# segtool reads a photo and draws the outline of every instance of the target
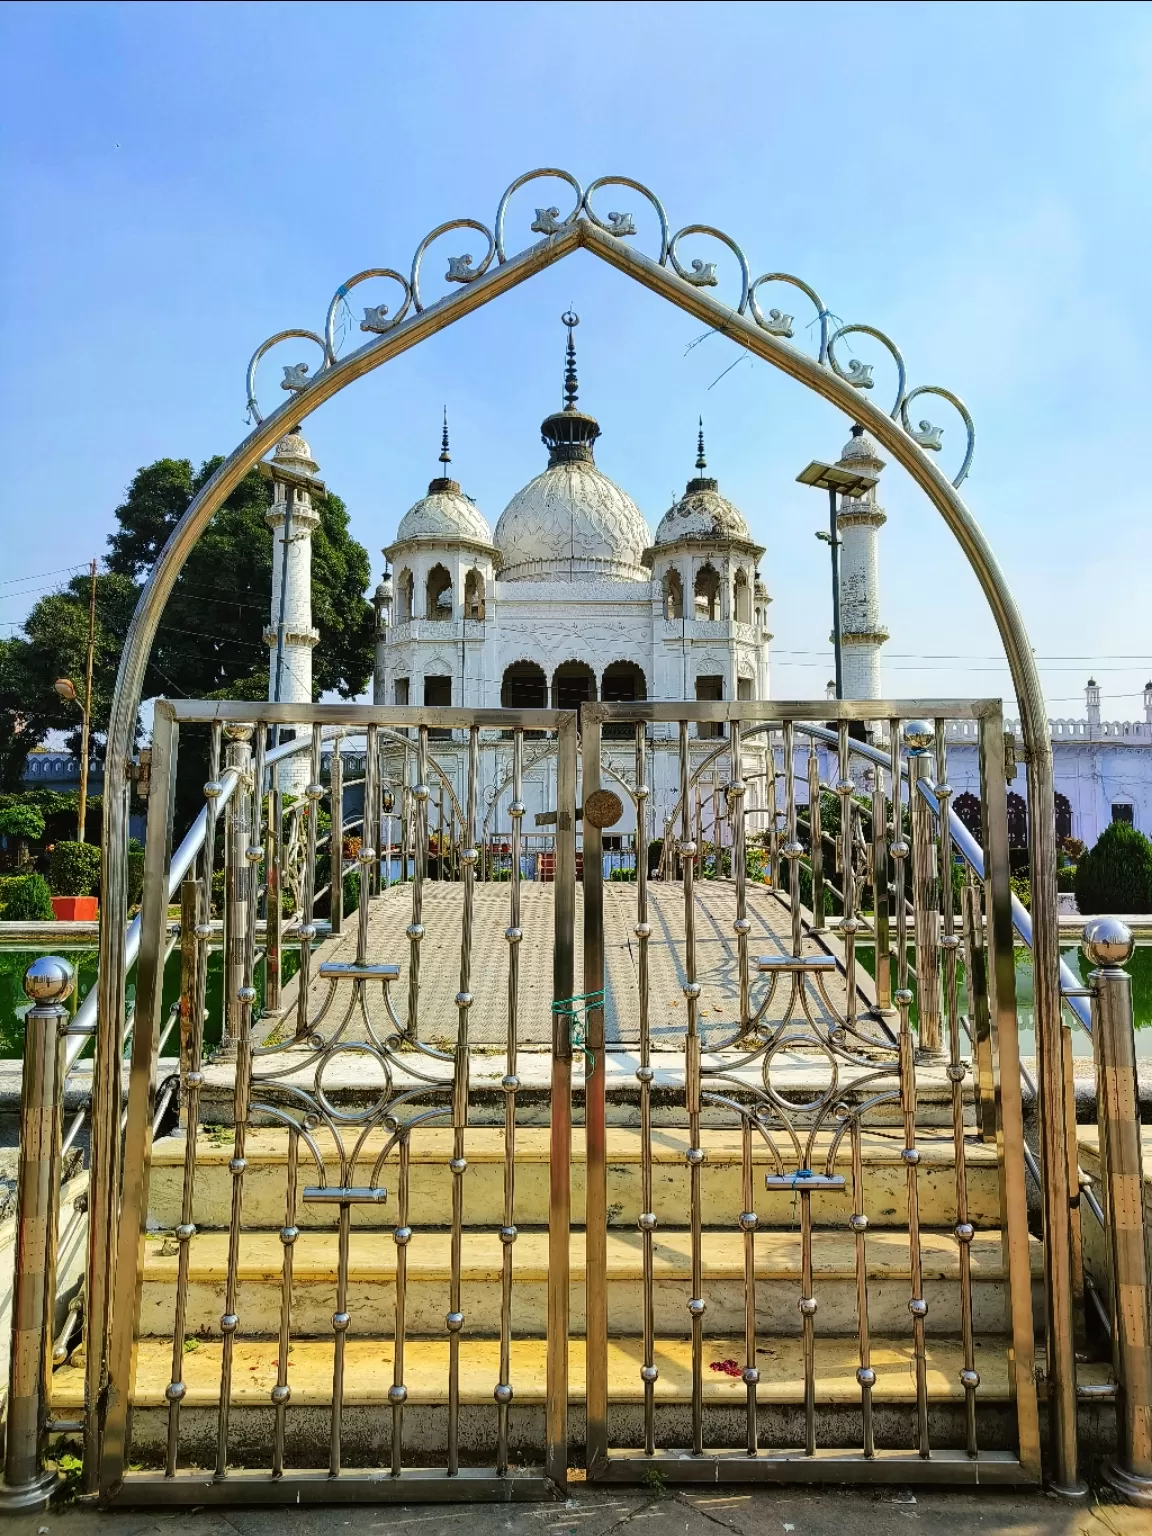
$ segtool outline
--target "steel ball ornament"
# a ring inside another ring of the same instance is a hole
[[[26,968],[23,978],[23,988],[27,997],[37,1006],[64,1003],[71,994],[75,984],[75,973],[71,963],[59,957],[50,955],[41,955]]]

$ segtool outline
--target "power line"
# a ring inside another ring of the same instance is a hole
[[[39,573],[33,573],[20,577],[4,579],[0,583],[0,587],[5,587],[42,579],[45,577],[85,569],[85,563],[81,563]]]

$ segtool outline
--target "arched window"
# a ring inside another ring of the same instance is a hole
[[[751,622],[751,592],[746,573],[742,568],[737,570],[734,585],[734,618],[736,622],[747,624]]]
[[[453,616],[453,606],[454,598],[451,578],[448,571],[443,565],[438,564],[429,571],[426,584],[426,617],[431,620],[450,620]]]
[[[557,709],[578,709],[583,702],[594,702],[597,697],[597,681],[593,669],[585,663],[570,659],[557,667],[552,680],[552,708]]]
[[[403,623],[413,619],[414,580],[412,572],[407,568],[400,572],[396,582],[398,622]]]
[[[612,702],[645,700],[647,696],[645,673],[639,665],[630,661],[616,661],[609,665],[602,674],[601,699],[605,702]]]
[[[958,795],[953,803],[954,810],[969,832],[978,840],[982,838],[982,811],[979,797],[969,792]]]
[[[485,616],[485,591],[483,575],[474,568],[467,573],[465,581],[465,618],[475,621],[482,621]]]
[[[1054,797],[1055,805],[1055,831],[1058,844],[1073,836],[1073,820],[1071,803],[1066,795],[1057,792]]]
[[[720,616],[720,577],[712,565],[708,562],[698,571],[694,585],[694,612],[696,620],[717,620]]]
[[[601,680],[601,699],[605,702],[629,702],[647,699],[645,674],[641,666],[629,661],[615,661],[604,670]],[[634,724],[627,722],[613,722],[603,726],[603,736],[607,739],[633,739],[635,734]]]
[[[664,615],[666,620],[681,620],[684,616],[684,607],[683,586],[679,572],[673,568],[666,572],[663,581]]]
[[[530,661],[518,661],[509,666],[504,672],[501,687],[501,707],[519,709],[540,709],[548,707],[546,674],[540,666]]]
[[[1010,848],[1026,848],[1028,844],[1028,818],[1026,801],[1015,792],[1010,792],[1007,796],[1008,839]]]

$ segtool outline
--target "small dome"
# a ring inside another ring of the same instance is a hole
[[[318,469],[317,463],[313,460],[310,446],[302,434],[300,426],[296,426],[278,442],[272,462],[310,474],[316,474]]]
[[[395,538],[396,543],[417,539],[424,539],[451,542],[461,540],[490,545],[492,541],[491,529],[479,509],[463,494],[459,483],[446,477],[431,480],[427,495],[415,503],[401,520]]]
[[[883,469],[885,461],[880,458],[877,446],[861,425],[857,424],[852,429],[852,434],[842,452],[839,464],[844,467],[870,465]]]
[[[512,498],[496,526],[495,541],[500,554],[501,579],[595,579],[602,576],[649,580],[640,560],[651,535],[642,513],[628,494],[600,471],[590,457],[555,461]]]
[[[655,545],[669,544],[684,539],[711,541],[733,539],[751,541],[751,534],[745,519],[736,507],[718,492],[718,481],[712,478],[698,477],[689,481],[684,494],[665,514],[657,528]]]

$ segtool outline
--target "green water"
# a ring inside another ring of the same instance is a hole
[[[27,967],[42,951],[0,949],[0,1059],[19,1059],[23,1056],[24,1015],[30,1005],[22,987],[22,978]],[[209,953],[206,995],[205,1047],[215,1046],[220,1040],[223,999],[222,950],[213,948]],[[79,1006],[95,983],[97,974],[97,950],[93,949],[66,950],[66,957],[76,969],[77,983],[72,1006]],[[179,995],[181,961],[178,949],[169,957],[165,969],[161,1018],[165,1021]],[[288,947],[283,953],[283,979],[286,983],[298,970],[298,955]],[[264,999],[264,966],[258,965],[256,974],[257,1008],[262,1008]],[[129,1005],[135,1000],[135,977],[130,975],[127,987]],[[176,1054],[176,1039],[172,1034],[165,1047],[165,1055]]]
[[[1152,947],[1137,946],[1127,967],[1132,980],[1134,1021],[1136,1030],[1137,1057],[1152,1058]],[[1027,950],[1017,949],[1016,981],[1020,1047],[1021,1055],[1035,1055],[1033,1023],[1034,983],[1031,957]],[[1062,949],[1062,956],[1072,971],[1086,984],[1091,967],[1077,945]],[[1075,1056],[1092,1058],[1091,1040],[1075,1021],[1072,1028],[1073,1051]],[[875,974],[874,947],[857,946],[857,955],[870,976]],[[967,1012],[967,1001],[964,966],[958,966],[961,1010]],[[909,964],[915,965],[914,951],[909,949]],[[913,1004],[912,1021],[916,1024],[916,1010]],[[910,984],[915,994],[915,981]]]

